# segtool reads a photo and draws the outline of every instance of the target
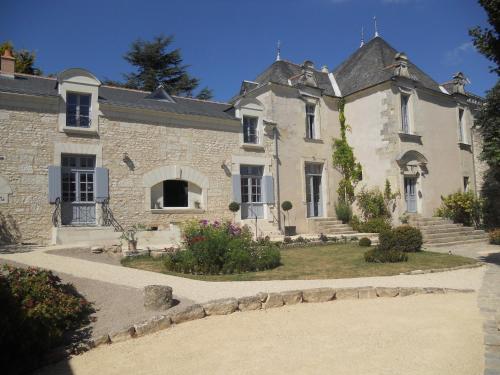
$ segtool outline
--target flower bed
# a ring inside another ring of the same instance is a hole
[[[252,236],[248,228],[227,222],[201,220],[203,221],[189,221],[183,226],[184,238],[184,249],[166,256],[164,261],[167,269],[176,272],[200,274],[228,274],[276,268],[280,263],[280,252],[277,246],[268,240],[253,241]]]

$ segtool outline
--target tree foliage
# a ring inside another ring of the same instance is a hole
[[[500,82],[498,79],[496,84],[487,94],[485,103],[476,115],[475,125],[478,129],[482,137],[483,147],[481,154],[481,158],[485,161],[488,167],[484,176],[484,183],[481,190],[482,194],[485,199],[484,206],[484,221],[487,226],[494,227],[500,226],[500,113]],[[497,0],[479,0],[479,2],[486,10],[491,27],[487,28],[475,27],[469,31],[475,46],[479,51],[496,65],[491,70],[500,75],[500,2]]]
[[[15,50],[14,45],[9,41],[4,41],[0,46],[0,55],[3,55],[4,51],[8,49],[12,52],[12,54],[15,59],[15,72],[18,73],[34,75],[41,75],[42,73],[40,69],[35,67],[35,62],[36,56],[34,52],[23,49],[21,50]]]
[[[341,138],[333,140],[333,153],[332,158],[333,166],[339,170],[342,176],[337,190],[339,198],[339,201],[344,202],[352,203],[355,198],[354,190],[357,184],[361,179],[362,171],[360,163],[357,162],[352,148],[348,143],[346,136],[346,131],[351,129],[346,123],[345,114],[344,115],[345,102],[343,98],[339,102],[339,115]]]
[[[138,39],[132,43],[128,52],[124,55],[124,59],[134,67],[135,71],[124,75],[125,82],[114,81],[110,80],[104,82],[109,85],[118,86],[148,91],[154,91],[158,86],[162,85],[167,92],[172,95],[179,95],[191,97],[194,91],[199,85],[199,79],[192,77],[187,70],[189,66],[184,65],[180,49],[170,49],[173,41],[173,36],[166,36],[160,35],[155,37],[150,41]],[[196,97],[203,100],[207,100],[213,98],[213,91],[205,87],[199,93]]]

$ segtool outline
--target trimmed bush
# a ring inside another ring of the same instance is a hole
[[[394,250],[382,250],[377,247],[376,248],[369,250],[365,252],[364,257],[366,262],[377,263],[389,263],[406,262],[408,259],[408,255],[402,251]]]
[[[337,219],[342,221],[343,224],[350,222],[352,217],[352,210],[350,204],[342,201],[335,204],[335,210]]]
[[[382,231],[379,235],[379,249],[386,251],[395,250],[405,252],[415,252],[420,251],[423,243],[423,239],[421,231],[417,228],[412,227],[408,225],[403,225],[394,229]]]
[[[369,238],[365,237],[364,237],[360,239],[358,243],[360,247],[361,246],[363,247],[367,247],[371,246],[371,240]]]
[[[35,268],[24,269],[8,266],[4,266],[0,275],[0,306],[1,310],[0,319],[0,345],[3,351],[0,362],[0,367],[4,373],[15,374],[24,373],[43,364],[44,356],[52,349],[68,342],[68,334],[73,332],[89,323],[90,319],[90,314],[94,312],[91,304],[78,294],[71,284],[62,284],[60,279],[51,272]]]
[[[489,233],[489,237],[490,241],[491,244],[500,245],[500,229],[495,229]]]
[[[240,204],[234,201],[230,203],[228,207],[231,212],[236,213],[240,208]]]
[[[391,226],[388,219],[386,218],[374,218],[362,223],[360,223],[359,228],[360,231],[366,233],[380,233],[391,229]]]
[[[253,241],[248,228],[235,225],[228,222],[224,223],[217,221],[210,223],[206,220],[200,221],[189,221],[183,227],[185,249],[176,252],[165,257],[164,264],[167,269],[175,272],[203,274],[238,273],[257,270],[262,270],[277,267],[280,263],[280,254],[278,246],[267,239],[262,239],[257,242]]]
[[[479,227],[481,223],[483,202],[481,199],[476,198],[473,192],[457,192],[441,198],[442,202],[441,207],[436,212],[437,216],[443,217],[451,219],[455,223],[461,223],[467,226],[472,226]]]

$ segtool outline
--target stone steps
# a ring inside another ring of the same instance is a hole
[[[318,218],[313,220],[316,222],[316,230],[318,233],[322,233],[326,235],[330,234],[331,235],[352,235],[358,233],[347,224],[342,223],[342,221],[335,218]]]
[[[484,231],[476,229],[472,227],[467,227],[460,224],[456,224],[449,220],[437,217],[430,218],[413,218],[409,220],[410,225],[417,227],[420,229],[423,235],[424,243],[428,246],[454,246],[466,243],[484,242],[488,240],[488,236]]]

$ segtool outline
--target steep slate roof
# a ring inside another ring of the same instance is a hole
[[[231,105],[224,103],[213,102],[173,96],[175,103],[159,100],[146,98],[151,92],[124,89],[120,88],[105,86],[99,87],[99,102],[120,106],[143,109],[147,109],[180,114],[189,115],[205,116],[226,119],[235,119],[234,114],[230,111]],[[58,97],[57,83],[57,79],[25,75],[20,75],[16,74],[15,79],[0,76],[0,92],[6,92],[42,96]]]
[[[302,66],[283,60],[275,62],[270,66],[253,81],[263,85],[269,82],[287,85],[289,79],[302,73]],[[335,93],[333,89],[327,73],[315,70],[314,69],[313,74],[319,88],[322,89],[325,95],[335,96]]]
[[[342,97],[361,90],[392,79],[393,71],[394,57],[398,51],[388,44],[385,40],[380,37],[376,37],[361,47],[332,72],[341,91]],[[422,86],[429,89],[441,92],[439,88],[439,84],[415,65],[409,61],[408,68],[411,77],[416,80]]]

